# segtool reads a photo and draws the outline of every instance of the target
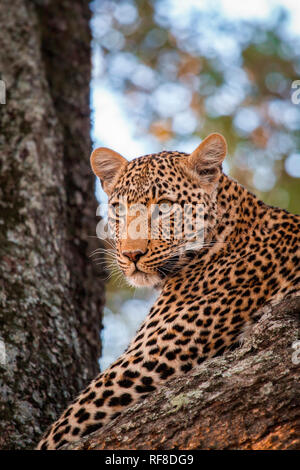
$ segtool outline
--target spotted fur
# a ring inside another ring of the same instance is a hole
[[[118,416],[124,409],[150,394],[171,377],[188,373],[191,369],[211,357],[220,355],[237,344],[243,328],[258,318],[260,308],[267,304],[299,290],[300,283],[299,264],[299,249],[300,217],[283,210],[266,205],[238,183],[221,172],[220,165],[223,156],[216,155],[221,149],[210,147],[206,149],[202,147],[198,153],[190,155],[178,152],[163,152],[138,158],[130,162],[120,161],[120,167],[109,174],[110,184],[109,196],[112,203],[122,196],[126,197],[128,203],[141,202],[147,205],[172,196],[179,205],[203,203],[205,225],[205,244],[200,250],[184,251],[178,249],[182,243],[164,239],[148,240],[135,264],[128,256],[128,247],[117,236],[116,245],[118,262],[125,276],[135,284],[153,284],[160,286],[161,292],[144,322],[126,351],[106,370],[97,376],[49,429],[39,444],[40,449],[58,449],[65,443],[76,440],[100,428]],[[96,173],[105,180],[100,168]]]

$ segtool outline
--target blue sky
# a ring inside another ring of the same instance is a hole
[[[95,146],[100,145],[110,147],[122,154],[127,158],[133,158],[140,155],[159,150],[158,141],[149,135],[138,139],[133,137],[134,133],[134,126],[124,111],[123,100],[121,93],[117,93],[110,86],[104,77],[99,80],[95,78],[92,84],[92,92],[91,101],[93,113],[93,129],[92,134]],[[186,22],[195,9],[201,10],[206,9],[219,9],[224,16],[233,19],[253,19],[259,21],[271,16],[275,8],[282,5],[290,11],[287,33],[291,35],[296,35],[300,33],[300,0],[253,0],[249,1],[231,0],[161,0],[158,5],[170,14],[173,21]],[[98,54],[94,54],[93,61],[94,78],[102,68],[101,59]],[[191,138],[191,142],[185,143],[185,149],[177,149],[179,150],[192,151],[197,141]],[[118,129],[118,134],[116,139],[116,129]]]

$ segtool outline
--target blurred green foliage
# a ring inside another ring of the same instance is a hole
[[[228,142],[229,152],[226,171],[268,203],[300,214],[300,134],[300,105],[292,102],[292,82],[300,76],[300,38],[291,36],[287,30],[288,13],[283,8],[274,10],[271,16],[263,21],[228,20],[216,9],[184,8],[184,2],[178,2],[177,10],[170,8],[170,0],[149,0],[95,1],[91,4],[94,14],[92,22],[95,49],[101,63],[98,73],[107,80],[112,88],[121,93],[125,100],[128,118],[134,123],[136,136],[150,133],[166,148],[184,150],[184,144],[197,143],[212,131],[223,133]]]

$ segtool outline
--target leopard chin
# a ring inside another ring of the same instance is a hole
[[[150,274],[139,271],[135,271],[131,276],[126,276],[127,281],[131,286],[136,287],[158,287],[161,282],[161,278],[156,274]]]

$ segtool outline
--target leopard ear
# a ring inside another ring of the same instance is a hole
[[[201,143],[188,157],[188,167],[200,177],[204,184],[212,184],[216,182],[221,172],[221,165],[227,153],[227,146],[225,138],[221,134],[213,133],[204,139]]]
[[[114,187],[116,176],[119,172],[127,163],[126,159],[116,152],[107,148],[101,147],[94,150],[91,155],[90,160],[92,169],[95,175],[99,177],[103,188],[105,192],[109,195]]]

